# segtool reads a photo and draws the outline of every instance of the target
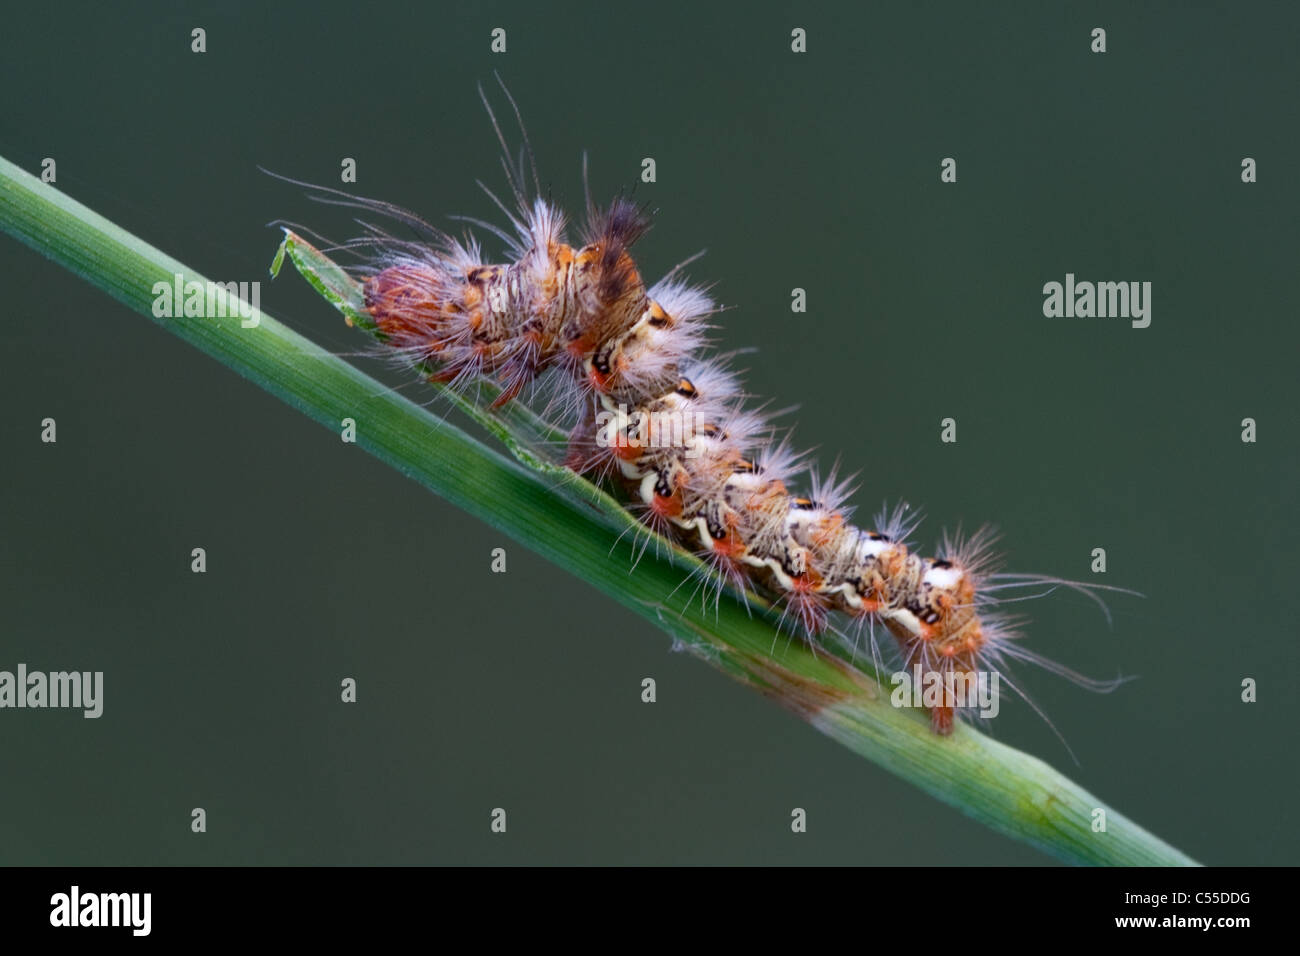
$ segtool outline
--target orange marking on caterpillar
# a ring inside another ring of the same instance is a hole
[[[681,494],[679,490],[675,490],[671,496],[664,496],[657,493],[653,495],[649,507],[654,514],[664,518],[679,518],[683,512],[683,503]]]

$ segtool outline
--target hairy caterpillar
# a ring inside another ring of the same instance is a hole
[[[1005,592],[1040,586],[1073,588],[1100,602],[1096,590],[1118,590],[1039,575],[997,573],[991,531],[945,538],[936,557],[923,557],[907,544],[917,520],[902,507],[881,515],[874,530],[851,524],[850,483],[831,473],[823,478],[777,434],[768,417],[745,406],[745,394],[723,359],[705,354],[708,322],[717,309],[703,288],[678,277],[684,263],[653,285],[646,285],[631,251],[651,225],[645,209],[624,196],[597,207],[588,189],[579,243],[568,241],[566,216],[542,194],[526,133],[514,159],[486,96],[482,97],[499,141],[513,208],[480,184],[507,219],[511,231],[469,219],[504,242],[505,262],[489,263],[471,233],[459,239],[400,207],[317,186],[317,199],[381,214],[414,230],[420,238],[405,240],[364,222],[365,235],[339,247],[359,254],[365,308],[389,355],[456,389],[490,380],[500,388],[494,406],[517,400],[525,388],[544,380],[550,389],[547,407],[571,423],[565,464],[574,470],[623,487],[629,506],[648,527],[677,541],[706,561],[715,588],[752,589],[773,601],[785,623],[815,645],[842,620],[855,647],[865,633],[877,661],[876,624],[892,635],[904,672],[936,676],[937,697],[926,699],[935,733],[950,733],[955,717],[972,715],[975,703],[960,691],[988,673],[1004,675],[1009,659],[1035,663],[1096,690],[1115,685],[1089,680],[1025,648],[1011,618],[995,609]],[[807,492],[796,486],[807,472]]]

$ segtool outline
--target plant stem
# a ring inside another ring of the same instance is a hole
[[[894,707],[874,678],[832,653],[815,653],[800,641],[775,640],[771,622],[762,612],[752,617],[729,591],[707,612],[678,585],[695,560],[674,549],[665,558],[646,554],[634,575],[627,572],[634,555],[627,513],[591,484],[531,454],[523,437],[524,418],[465,409],[512,448],[520,460],[511,460],[260,312],[255,327],[245,328],[238,317],[155,317],[155,284],[208,280],[0,157],[0,227],[335,432],[349,416],[357,421],[357,443],[407,476],[573,573],[661,628],[712,665],[769,696],[834,739],[981,822],[1071,863],[1190,866],[1194,861],[1106,805],[1040,761],[960,725],[950,737],[935,736],[923,711]],[[327,266],[299,256],[293,261],[306,276]],[[1106,831],[1092,831],[1095,809],[1105,809]]]

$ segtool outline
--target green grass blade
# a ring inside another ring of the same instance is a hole
[[[355,418],[359,445],[443,497],[572,572],[677,638],[709,663],[767,695],[846,746],[991,827],[1072,863],[1189,866],[1193,861],[1038,760],[962,726],[948,739],[933,735],[923,712],[894,708],[874,679],[829,653],[814,654],[799,642],[773,642],[772,624],[761,615],[750,617],[732,595],[724,595],[715,613],[686,603],[687,586],[673,595],[692,560],[676,550],[664,561],[648,555],[631,575],[631,534],[614,544],[631,519],[599,489],[540,458],[526,436],[540,426],[525,409],[495,415],[471,406],[464,409],[505,443],[517,458],[507,457],[382,385],[261,312],[250,329],[237,318],[154,317],[154,283],[205,278],[0,158],[0,227],[336,432],[343,418]],[[293,263],[342,309],[348,302],[346,278],[301,255]],[[1094,809],[1106,810],[1106,832],[1092,832]]]

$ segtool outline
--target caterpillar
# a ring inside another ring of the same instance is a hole
[[[479,91],[499,145],[512,206],[478,182],[509,223],[506,229],[478,219],[466,219],[503,242],[505,261],[487,263],[472,230],[458,238],[398,206],[307,183],[319,201],[375,212],[415,231],[417,239],[404,239],[365,221],[363,235],[340,246],[361,259],[353,271],[385,354],[458,391],[486,381],[500,388],[492,404],[500,407],[545,382],[546,414],[556,413],[570,423],[564,464],[576,472],[621,488],[629,508],[650,528],[700,556],[717,593],[729,586],[763,595],[781,612],[779,625],[815,646],[831,631],[859,644],[864,633],[878,664],[877,625],[892,637],[902,670],[937,679],[927,704],[934,733],[949,734],[956,718],[974,716],[974,702],[960,691],[990,672],[1035,706],[1005,675],[1010,660],[1039,665],[1091,689],[1108,691],[1118,683],[1091,680],[1023,646],[1017,620],[997,608],[1011,591],[1063,587],[1083,593],[1106,608],[1097,591],[1118,589],[1048,576],[999,572],[992,530],[945,536],[935,556],[925,557],[908,543],[918,519],[904,506],[880,514],[873,529],[852,524],[852,481],[818,473],[762,411],[750,408],[738,378],[709,347],[710,320],[719,310],[704,287],[681,278],[684,262],[648,286],[631,251],[652,225],[648,209],[622,194],[603,206],[593,203],[583,158],[585,208],[576,243],[569,241],[567,216],[543,194],[533,155],[516,102],[502,83],[523,143],[512,152],[487,96]]]

